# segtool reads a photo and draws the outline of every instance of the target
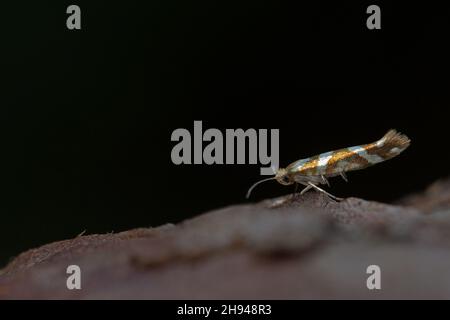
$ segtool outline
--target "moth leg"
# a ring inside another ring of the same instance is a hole
[[[298,183],[295,183],[295,187],[294,191],[292,195],[292,199],[294,199],[297,193],[298,189]]]
[[[341,171],[340,173],[341,177],[346,181],[344,182],[348,182],[347,176],[346,176],[345,172]]]
[[[308,185],[320,192],[321,192],[338,201],[344,200],[342,199],[344,198],[340,198],[333,195],[327,192],[316,185],[310,182],[308,182]]]
[[[313,188],[309,185],[307,185],[300,193],[300,195],[302,195],[310,189]]]
[[[324,183],[326,183],[329,187],[330,185],[330,183],[329,182],[324,175],[321,175],[321,177]]]

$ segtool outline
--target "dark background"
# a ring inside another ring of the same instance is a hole
[[[412,146],[400,157],[366,170],[349,174],[349,184],[333,178],[331,192],[340,196],[355,196],[381,201],[392,201],[411,192],[419,191],[435,180],[449,174],[448,129],[449,15],[446,9],[426,2],[422,4],[402,3],[335,1],[291,4],[259,1],[146,1],[89,1],[31,1],[2,5],[1,30],[2,35],[1,158],[0,266],[21,251],[49,242],[73,237],[85,230],[89,233],[116,232],[136,227],[156,226],[168,222],[176,222],[214,208],[243,202],[247,188],[259,178],[259,165],[173,165],[170,156],[172,131],[180,127],[193,130],[193,120],[202,120],[204,128],[280,128],[280,165],[285,166],[298,159],[338,148],[371,142],[379,138],[391,127],[410,135]],[[80,4],[82,12],[82,31],[71,31],[66,28],[66,7],[71,4]],[[292,192],[290,188],[271,182],[256,189],[252,201]],[[382,11],[382,30],[366,29],[366,9],[369,4],[379,4]]]

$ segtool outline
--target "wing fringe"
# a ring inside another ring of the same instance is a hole
[[[384,140],[384,144],[389,148],[394,148],[396,147],[403,150],[407,148],[410,144],[411,140],[405,135],[399,132],[398,132],[394,129],[390,129],[383,137],[380,141]]]
[[[389,159],[394,157],[402,152],[410,145],[411,141],[407,136],[403,134],[398,132],[394,129],[390,129],[380,140],[377,141],[373,150],[379,155],[385,159]]]

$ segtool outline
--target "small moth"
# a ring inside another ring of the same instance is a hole
[[[278,169],[273,177],[259,181],[252,185],[248,191],[246,197],[249,198],[251,191],[260,183],[271,180],[275,180],[283,185],[301,184],[306,187],[299,194],[303,194],[312,188],[327,195],[336,200],[341,200],[343,199],[332,195],[321,188],[317,185],[324,184],[330,185],[327,178],[336,176],[340,176],[347,182],[346,172],[363,169],[370,166],[392,158],[398,155],[410,145],[410,140],[407,136],[397,132],[396,130],[391,129],[380,139],[372,143],[359,146],[350,147],[324,153],[312,157],[299,160],[291,164],[287,167]]]

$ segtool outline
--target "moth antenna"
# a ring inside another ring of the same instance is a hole
[[[274,180],[276,178],[274,177],[270,177],[272,178],[267,178],[259,181],[253,184],[249,189],[246,195],[246,199],[248,199],[249,198],[252,191],[256,186],[262,183],[270,180]]]

